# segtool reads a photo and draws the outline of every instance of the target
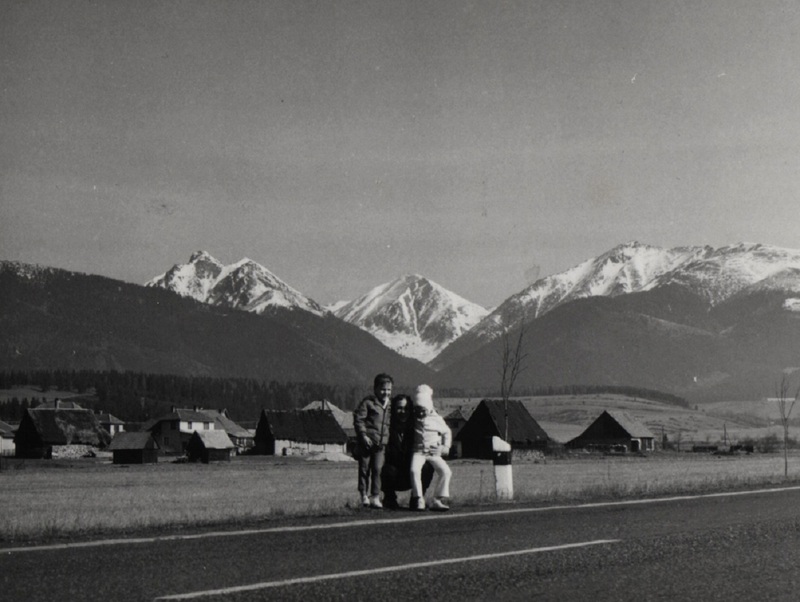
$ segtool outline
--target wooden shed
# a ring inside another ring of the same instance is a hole
[[[491,459],[493,455],[491,441],[494,435],[511,443],[513,450],[532,449],[543,451],[547,449],[550,440],[546,433],[531,415],[520,400],[508,400],[506,417],[506,404],[501,400],[490,400],[486,399],[481,401],[466,423],[455,437],[455,441],[460,446],[461,456],[467,458]],[[506,423],[508,436],[506,437]]]
[[[331,412],[322,410],[263,410],[256,429],[255,440],[255,453],[266,455],[279,455],[300,454],[312,452],[346,452],[348,437]]]
[[[113,464],[140,464],[157,463],[159,447],[157,443],[150,433],[146,431],[140,432],[125,432],[123,431],[114,436],[108,448],[113,453]]]
[[[574,449],[593,449],[601,451],[610,451],[616,449],[632,452],[650,451],[654,449],[654,435],[649,429],[625,412],[605,410],[586,429],[582,434],[567,443],[566,447]]]
[[[36,408],[26,410],[15,435],[16,457],[29,458],[79,457],[95,449],[104,448],[110,443],[111,437],[100,425],[94,413],[87,409],[46,409]]]
[[[187,447],[187,454],[189,461],[194,462],[199,461],[205,463],[224,461],[230,461],[231,456],[234,452],[235,446],[225,432],[221,430],[213,430],[209,431],[195,431],[190,438]]]

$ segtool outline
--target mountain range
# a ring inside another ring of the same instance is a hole
[[[394,371],[409,383],[427,381],[437,387],[497,390],[502,345],[522,333],[525,367],[518,380],[518,387],[542,387],[575,384],[608,384],[658,389],[694,400],[755,399],[772,395],[779,375],[800,366],[800,251],[757,244],[737,244],[716,249],[705,246],[665,249],[631,241],[560,273],[542,278],[489,311],[419,275],[406,275],[372,289],[357,299],[326,308],[290,286],[262,266],[246,258],[227,267],[203,251],[193,254],[188,264],[178,264],[142,287],[100,277],[11,262],[0,262],[0,325],[6,335],[0,348],[0,367],[84,367],[146,370],[184,374],[275,375],[279,378],[363,382],[378,370]]]
[[[325,308],[289,285],[263,266],[246,258],[230,265],[224,265],[205,251],[196,251],[187,264],[178,264],[144,284],[150,287],[159,287],[210,305],[262,314],[279,308],[307,311],[319,316],[329,313],[370,333],[386,346],[404,356],[427,362],[434,358],[445,347],[472,327],[489,312],[484,308],[419,275],[406,275],[376,287],[356,300]]]

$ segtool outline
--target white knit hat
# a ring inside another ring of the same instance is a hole
[[[433,410],[433,402],[432,398],[433,394],[433,389],[425,383],[417,387],[415,393],[415,405],[424,408],[429,411]]]

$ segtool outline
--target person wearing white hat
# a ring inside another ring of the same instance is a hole
[[[414,434],[414,452],[411,463],[412,500],[416,500],[416,506],[411,508],[417,510],[424,510],[426,506],[423,491],[421,473],[425,463],[431,464],[435,471],[437,478],[433,501],[430,506],[431,510],[445,511],[449,509],[448,503],[450,495],[449,489],[452,472],[444,458],[449,452],[452,441],[452,433],[444,420],[435,410],[433,404],[433,390],[429,385],[424,384],[417,387],[414,398],[414,413],[415,417]]]

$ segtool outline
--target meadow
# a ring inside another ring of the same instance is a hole
[[[39,461],[4,459],[0,471],[0,542],[17,542],[114,536],[171,529],[245,526],[288,517],[364,515],[374,517],[377,512],[359,508],[356,487],[356,465],[352,461],[334,462],[311,458],[238,457],[227,463],[205,465],[177,463],[164,460],[154,465],[135,466],[113,465],[109,459],[87,459],[68,461]],[[519,458],[513,464],[514,502],[497,502],[494,491],[494,471],[491,461],[453,460],[453,509],[512,503],[548,504],[706,492],[800,482],[800,453],[790,456],[788,480],[783,477],[783,457],[781,453],[723,456],[703,454],[658,452],[647,456],[571,456],[536,462]]]

